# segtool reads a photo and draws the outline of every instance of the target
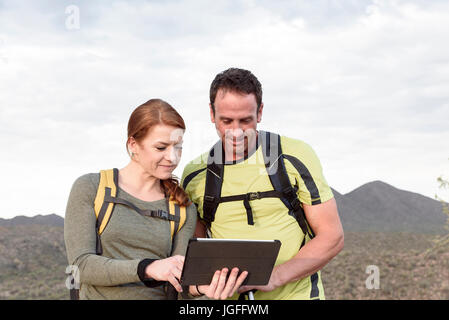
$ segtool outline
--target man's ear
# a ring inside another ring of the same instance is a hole
[[[263,103],[261,103],[257,113],[257,123],[261,123],[260,122],[262,118],[263,106],[264,106]]]
[[[213,104],[209,103],[210,111],[211,122],[214,123],[215,123],[215,113],[212,107],[212,105]]]

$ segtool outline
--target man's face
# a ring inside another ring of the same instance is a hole
[[[252,148],[255,145],[257,133],[257,125],[261,120],[263,103],[257,112],[257,104],[255,95],[232,91],[219,89],[214,102],[215,110],[215,115],[212,109],[210,109],[211,121],[214,123],[218,133],[224,145],[226,157],[227,160],[238,160],[248,153],[248,148]]]

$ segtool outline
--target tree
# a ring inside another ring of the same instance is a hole
[[[449,232],[448,234],[438,237],[434,246],[430,251],[434,252],[436,250],[449,244]],[[445,225],[445,229],[449,231],[449,203],[445,201],[440,197],[437,195],[435,195],[435,198],[441,202],[443,211],[447,216],[446,224]],[[446,179],[441,176],[437,178],[437,182],[439,183],[439,188],[442,189],[449,190],[449,180]]]

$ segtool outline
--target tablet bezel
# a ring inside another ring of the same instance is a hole
[[[239,267],[239,274],[247,269],[249,273],[243,285],[266,285],[269,280],[280,250],[281,244],[279,240],[228,239],[204,238],[191,238],[189,242],[187,250],[183,269],[180,281],[182,285],[206,285],[210,283],[216,270],[220,270],[225,267],[230,270],[234,267]],[[201,264],[200,259],[209,259],[210,265]],[[201,270],[200,273],[192,274],[186,274],[192,270]],[[198,251],[203,248],[204,257],[198,256]],[[217,252],[225,253],[223,257],[217,255]],[[234,251],[230,251],[231,247]],[[239,251],[234,255],[235,251]],[[222,250],[229,250],[225,252]]]

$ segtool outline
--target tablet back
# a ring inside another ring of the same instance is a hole
[[[197,239],[190,239],[187,251],[181,279],[182,285],[205,285],[210,284],[213,275],[216,271],[226,267],[230,270],[234,267],[239,267],[239,272],[248,271],[248,275],[244,283],[246,285],[266,285],[270,278],[281,244],[280,240],[247,240],[225,239],[211,239],[199,238]]]

